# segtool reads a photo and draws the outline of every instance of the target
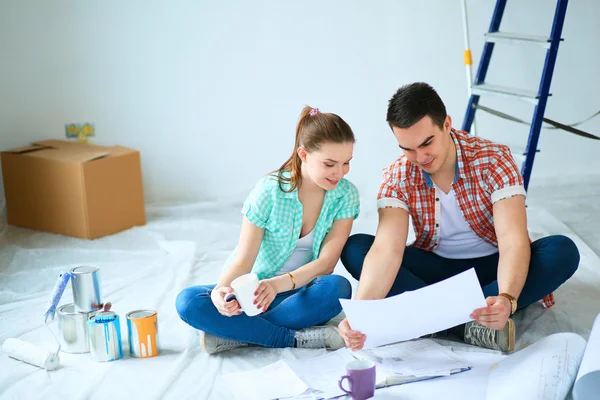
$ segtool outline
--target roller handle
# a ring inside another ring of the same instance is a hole
[[[45,314],[45,321],[52,321],[54,318],[57,306],[69,280],[72,276],[72,274],[68,272],[59,274],[56,282],[49,302],[50,306]]]

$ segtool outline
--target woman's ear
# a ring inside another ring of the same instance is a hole
[[[302,162],[306,162],[306,158],[307,154],[306,150],[302,147],[301,146],[297,148],[297,153],[300,158]]]

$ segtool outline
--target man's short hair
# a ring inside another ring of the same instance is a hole
[[[428,116],[432,119],[433,123],[443,129],[443,125],[447,114],[445,106],[443,102],[435,90],[429,84],[421,82],[417,82],[401,86],[392,97],[389,102],[386,119],[391,128],[395,127],[400,128],[409,128],[426,116]]]

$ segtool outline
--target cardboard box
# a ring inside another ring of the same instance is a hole
[[[146,223],[140,155],[139,151],[119,146],[108,147],[56,140],[36,142],[29,146],[1,152],[1,160],[8,224],[82,238],[93,239]]]

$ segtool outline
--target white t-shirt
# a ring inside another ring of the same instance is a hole
[[[436,191],[439,196],[441,209],[440,218],[440,239],[438,245],[432,252],[442,257],[453,259],[464,259],[482,257],[497,253],[498,249],[477,236],[465,220],[461,211],[453,189],[446,194],[436,186]]]
[[[295,270],[303,266],[311,261],[313,256],[314,228],[310,233],[299,239],[295,249],[291,255],[288,258],[281,269],[275,275],[282,275]]]

